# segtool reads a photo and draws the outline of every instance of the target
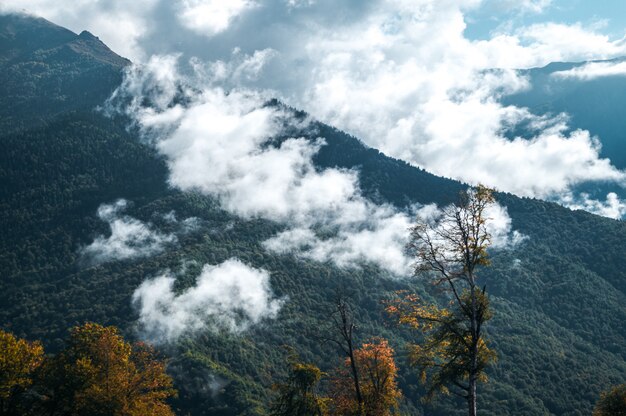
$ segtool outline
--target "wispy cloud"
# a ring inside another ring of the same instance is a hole
[[[195,217],[191,217],[180,220],[176,217],[176,212],[172,210],[161,217],[170,224],[177,226],[178,232],[182,234],[186,234],[191,232],[196,231],[200,228],[201,222],[199,218]]]
[[[312,229],[297,225],[292,228],[277,235],[264,242],[264,246],[269,250],[279,253],[291,253],[321,262],[326,262],[330,261],[341,267],[356,267],[365,263],[374,263],[387,270],[398,275],[407,275],[410,262],[403,251],[407,241],[407,231],[412,220],[406,213],[396,211],[388,207],[378,207],[362,201],[356,206],[345,208],[355,208],[369,218],[353,218],[351,222],[336,222],[332,235],[321,237]]]
[[[592,198],[589,194],[583,193],[576,195],[572,193],[566,193],[560,197],[559,202],[569,208],[575,210],[584,210],[599,215],[620,220],[626,216],[626,201],[620,199],[616,193],[610,191],[604,201]]]
[[[516,7],[524,11],[528,11],[534,13],[542,13],[548,8],[552,5],[552,0],[516,0],[508,2],[514,7]]]
[[[180,22],[189,29],[206,36],[212,36],[225,31],[236,17],[247,10],[257,6],[256,2],[252,0],[178,0],[178,11],[177,16]]]
[[[163,251],[167,246],[176,242],[177,238],[172,234],[163,234],[153,229],[151,225],[121,213],[127,206],[127,200],[121,199],[112,204],[102,204],[99,208],[97,214],[101,220],[108,222],[110,229],[110,236],[101,235],[96,237],[92,243],[80,249],[81,261],[87,264],[92,265],[113,261],[152,256]]]
[[[486,230],[491,236],[491,248],[497,250],[507,250],[515,248],[525,241],[529,239],[528,235],[523,234],[518,231],[513,229],[512,224],[512,220],[508,213],[508,209],[497,202],[487,207],[485,212],[486,224]]]
[[[481,6],[486,8],[486,10],[490,11],[494,14],[491,18],[497,18],[501,16],[508,17],[512,14],[540,14],[546,12],[553,4],[553,0],[483,0]]]
[[[592,80],[603,77],[626,76],[626,62],[593,62],[578,66],[569,70],[553,72],[552,76],[561,79],[574,79],[586,81]]]
[[[217,331],[224,330],[238,333],[265,319],[276,318],[283,300],[274,298],[270,285],[270,277],[267,271],[250,267],[236,259],[230,259],[218,265],[205,265],[196,280],[196,284],[179,292],[174,289],[176,278],[168,272],[144,282],[133,294],[133,303],[139,311],[139,319],[140,331],[146,339],[156,343],[171,342],[186,334],[196,333],[203,330]]]

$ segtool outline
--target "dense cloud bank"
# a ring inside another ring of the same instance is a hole
[[[402,212],[389,205],[377,205],[363,196],[360,190],[357,171],[340,169],[318,170],[311,159],[325,143],[322,137],[312,140],[301,137],[291,137],[279,142],[272,140],[283,133],[283,127],[305,131],[309,125],[281,107],[268,105],[264,96],[241,87],[227,91],[213,83],[217,73],[224,78],[221,67],[199,65],[192,60],[193,73],[181,74],[177,57],[153,57],[146,65],[131,67],[123,84],[114,94],[108,104],[109,111],[123,111],[135,121],[145,137],[167,158],[172,185],[183,190],[198,191],[217,198],[225,210],[244,218],[262,218],[286,224],[288,229],[265,242],[266,249],[282,253],[291,252],[320,261],[333,261],[341,267],[354,266],[363,262],[371,262],[395,274],[404,275],[410,268],[404,249],[413,215],[418,206]],[[501,208],[497,216],[501,221],[496,233],[506,238],[511,231],[507,211]]]
[[[568,24],[545,22],[525,26],[501,25],[485,39],[469,39],[466,35],[468,15],[483,9],[507,10],[512,19],[515,14],[538,14],[555,7],[550,0],[534,0],[497,2],[490,0],[413,1],[247,0],[225,1],[211,0],[142,0],[130,3],[119,0],[108,2],[87,1],[76,4],[71,10],[49,0],[5,1],[0,9],[5,11],[26,8],[77,30],[88,29],[102,37],[115,50],[146,63],[160,55],[195,57],[195,65],[211,73],[212,82],[228,90],[243,87],[258,94],[275,96],[292,105],[306,110],[317,118],[356,135],[371,146],[437,174],[475,184],[480,182],[519,195],[554,199],[568,206],[571,199],[566,197],[577,185],[591,181],[626,184],[626,175],[600,156],[600,142],[586,131],[570,131],[564,116],[539,117],[522,108],[501,105],[501,96],[532,87],[515,69],[541,66],[550,62],[604,59],[626,55],[626,42],[602,34],[600,25]],[[557,76],[582,79],[624,72],[621,65],[592,64]],[[504,133],[528,125],[530,138],[510,138]],[[595,209],[601,200],[584,206],[603,215],[608,211]]]

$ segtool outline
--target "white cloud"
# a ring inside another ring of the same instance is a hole
[[[522,109],[500,105],[500,96],[529,87],[528,81],[513,69],[542,66],[550,62],[608,59],[626,54],[626,41],[601,34],[597,25],[546,23],[523,26],[502,27],[487,40],[471,41],[465,35],[467,13],[494,4],[488,0],[405,1],[377,0],[371,2],[271,0],[267,2],[192,0],[169,3],[159,0],[146,0],[123,7],[119,0],[106,7],[98,0],[84,0],[69,9],[49,0],[8,1],[10,7],[30,7],[63,24],[84,25],[117,48],[173,49],[198,55],[195,71],[226,90],[242,87],[278,96],[291,105],[305,109],[323,121],[354,134],[369,145],[438,174],[473,183],[480,182],[522,195],[550,197],[567,191],[577,184],[591,180],[624,182],[624,174],[599,157],[598,143],[585,132],[564,134],[565,129],[538,131],[531,140],[509,140],[502,132],[518,123],[534,123],[536,117]],[[549,0],[525,0],[511,3],[519,10],[538,14],[551,6]],[[114,30],[128,20],[133,30]],[[112,25],[99,33],[97,24],[102,21]],[[181,24],[193,32],[181,30]],[[167,115],[176,118],[175,110]],[[156,57],[149,62],[159,64]]]
[[[412,241],[408,249],[415,255],[413,266],[418,268],[422,266],[423,257],[418,254],[424,249],[435,257],[438,263],[447,265],[451,269],[458,269],[464,263],[463,254],[459,252],[458,244],[454,242],[458,233],[458,226],[455,219],[459,209],[457,205],[450,205],[440,209],[433,205],[423,207],[417,213],[418,222],[421,226],[417,230],[420,237]],[[512,229],[512,221],[506,208],[495,202],[487,205],[483,213],[484,223],[484,232],[490,237],[489,250],[513,250],[530,237]]]
[[[177,16],[181,23],[189,29],[207,36],[212,36],[226,30],[235,18],[247,10],[257,6],[256,2],[251,0],[179,0],[179,10]]]
[[[518,245],[529,238],[525,235],[516,230],[512,230],[512,220],[508,213],[508,209],[496,203],[487,207],[485,211],[486,225],[486,230],[491,236],[491,247],[498,250],[505,249],[512,249],[518,246]]]
[[[626,53],[626,45],[623,38],[612,40],[607,36],[596,32],[593,27],[585,27],[580,24],[567,25],[549,22],[518,28],[511,37],[516,41],[507,45],[511,48],[506,55],[509,62],[517,67],[542,66],[550,62],[566,62],[590,60],[607,59],[622,56]],[[492,41],[497,44],[505,35],[497,35]]]
[[[624,182],[626,175],[599,156],[599,142],[582,130],[564,135],[565,128],[538,131],[532,139],[507,139],[503,131],[520,123],[536,123],[536,117],[524,109],[503,105],[498,101],[502,95],[528,88],[528,82],[514,70],[488,70],[494,67],[511,68],[541,65],[551,61],[616,55],[626,53],[623,42],[609,40],[578,25],[571,26],[551,24],[529,26],[512,34],[502,34],[485,41],[471,42],[464,37],[463,8],[472,4],[450,1],[436,6],[408,8],[385,2],[367,19],[350,26],[320,32],[309,41],[306,51],[313,66],[312,76],[298,105],[310,110],[314,116],[360,137],[369,145],[440,175],[474,183],[484,183],[519,195],[545,197],[591,179]]]
[[[492,18],[498,18],[501,14],[505,16],[511,12],[525,14],[540,14],[545,12],[553,4],[553,0],[484,0],[481,7],[485,7],[488,11],[492,12]]]
[[[612,192],[608,193],[605,201],[603,201],[591,198],[589,194],[583,193],[575,196],[570,192],[563,195],[559,198],[559,202],[569,208],[575,210],[584,210],[599,215],[616,219],[620,219],[626,216],[626,201],[621,200],[618,195]]]
[[[525,11],[529,11],[535,13],[541,13],[545,11],[552,4],[552,0],[515,0],[510,2],[515,6],[516,4],[519,9],[521,9]]]
[[[556,78],[565,79],[574,79],[588,81],[602,77],[621,76],[626,76],[626,62],[591,62],[568,70],[555,72],[551,75]]]
[[[163,251],[168,245],[177,242],[177,237],[171,234],[162,234],[152,229],[151,225],[144,223],[137,219],[119,214],[127,207],[127,200],[120,199],[113,204],[102,204],[98,209],[98,215],[100,219],[109,223],[111,234],[107,237],[103,235],[97,236],[92,243],[80,249],[81,260],[88,264],[97,264],[112,261],[151,256]]]
[[[163,111],[171,104],[180,92],[179,78],[175,68],[179,56],[174,55],[170,56],[152,56],[144,65],[134,65],[128,68],[122,84],[113,94],[110,98],[105,107],[112,111],[121,111],[123,105],[127,107],[128,111],[141,112],[141,117],[148,117],[156,111]],[[150,107],[142,107],[142,99],[147,98],[148,94],[151,100]],[[112,104],[118,104],[120,108],[112,108]]]
[[[197,88],[176,88],[171,82],[179,76],[174,60],[159,57],[155,75],[150,75],[151,62],[144,68],[129,71],[128,78],[112,100],[131,103],[126,109],[144,131],[153,139],[158,150],[167,157],[171,184],[183,190],[200,192],[216,197],[225,209],[244,218],[263,218],[287,224],[291,229],[267,241],[266,248],[281,252],[292,251],[320,261],[332,261],[341,266],[355,266],[361,262],[372,262],[395,273],[406,274],[408,262],[404,254],[409,217],[389,206],[377,206],[361,195],[356,171],[335,169],[317,170],[311,160],[325,141],[293,137],[276,144],[270,140],[283,131],[283,126],[307,128],[307,121],[297,121],[290,112],[265,105],[263,97],[245,90],[233,90],[228,93],[217,87]],[[188,107],[169,103],[180,90],[187,91]],[[146,102],[155,103],[152,107],[141,106]],[[186,81],[198,81],[193,76]],[[132,99],[125,99],[131,93]]]
[[[192,232],[198,230],[202,221],[198,217],[190,217],[183,220],[179,220],[176,216],[175,210],[174,212],[173,210],[163,215],[162,214],[162,218],[169,223],[178,226],[180,232],[184,234]]]
[[[190,58],[190,64],[193,68],[195,74],[203,79],[205,83],[237,86],[240,84],[252,81],[256,81],[259,77],[262,71],[271,60],[279,54],[276,51],[270,48],[255,51],[252,55],[242,53],[239,48],[234,48],[228,61],[220,60],[207,64],[196,58]]]
[[[340,228],[338,234],[330,238],[321,239],[312,230],[303,228],[294,228],[278,234],[264,243],[266,248],[279,253],[297,252],[304,257],[323,262],[329,260],[342,267],[350,267],[365,262],[373,262],[398,275],[405,275],[412,261],[407,255],[405,249],[408,239],[408,231],[413,221],[407,214],[395,212],[389,207],[371,206],[368,214],[369,220],[364,224],[357,224],[357,228]],[[506,208],[496,203],[488,207],[486,214],[487,231],[492,236],[491,245],[493,249],[507,250],[515,248],[528,237],[512,229],[512,221]],[[439,217],[442,212],[434,203],[416,209],[414,215],[422,221],[431,222]]]
[[[283,301],[274,298],[270,285],[270,278],[267,271],[250,267],[236,259],[230,259],[218,265],[204,265],[195,285],[178,292],[174,290],[175,278],[169,273],[165,273],[153,279],[145,281],[133,294],[133,303],[140,313],[139,324],[145,337],[154,342],[169,342],[175,340],[184,334],[204,330],[225,330],[237,333],[265,319],[276,318]]]
[[[352,225],[340,224],[336,233],[331,237],[321,238],[312,230],[308,228],[293,228],[279,234],[264,242],[265,248],[278,253],[292,253],[321,262],[331,261],[340,267],[354,267],[364,263],[374,263],[398,275],[406,275],[410,264],[404,250],[407,240],[407,231],[410,225],[410,219],[406,214],[391,211],[389,207],[375,207],[363,202],[364,208],[374,217]]]
[[[286,3],[289,8],[298,8],[311,6],[315,4],[315,0],[286,0]]]

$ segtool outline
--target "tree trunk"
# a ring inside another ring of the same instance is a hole
[[[469,386],[468,405],[468,411],[469,416],[476,416],[477,414],[477,405],[476,386],[477,384],[475,378],[474,380],[470,380]]]
[[[360,387],[360,383],[357,369],[354,357],[353,350],[351,343],[350,342],[349,349],[349,355],[352,373],[354,381],[356,397],[359,409],[359,415],[363,414],[363,401]]]
[[[478,375],[478,347],[480,335],[479,333],[478,314],[476,299],[476,289],[474,283],[473,275],[470,272],[470,277],[471,315],[471,335],[472,339],[471,352],[471,360],[469,376],[468,409],[469,416],[477,416],[477,400],[476,391]]]

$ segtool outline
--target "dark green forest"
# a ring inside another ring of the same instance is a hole
[[[88,32],[78,35],[40,19],[0,15],[0,287],[0,328],[25,339],[42,341],[48,352],[61,351],[69,328],[89,321],[118,327],[127,339],[136,339],[138,314],[130,302],[134,290],[146,279],[165,269],[180,270],[183,260],[195,260],[178,283],[182,289],[193,284],[202,264],[216,264],[235,256],[251,266],[268,270],[275,295],[287,299],[278,316],[239,335],[207,331],[160,348],[170,360],[168,370],[180,395],[171,404],[179,415],[268,415],[272,384],[287,379],[288,344],[297,350],[302,359],[328,371],[341,363],[336,346],[319,341],[338,292],[348,294],[355,307],[359,343],[375,336],[385,337],[396,352],[403,410],[411,415],[465,415],[462,403],[446,395],[427,405],[420,401],[425,391],[416,374],[406,363],[405,345],[413,341],[414,333],[394,325],[384,311],[383,301],[399,289],[425,293],[431,290],[415,278],[398,279],[371,265],[350,269],[269,252],[260,244],[285,226],[265,220],[243,220],[226,212],[210,197],[168,187],[166,163],[151,146],[144,144],[125,118],[109,118],[96,109],[118,85],[127,62],[113,53]],[[488,370],[490,381],[479,388],[481,415],[589,415],[601,392],[626,381],[626,224],[539,200],[498,193],[495,198],[508,209],[514,228],[529,238],[514,250],[491,252],[493,264],[481,273],[490,294],[494,317],[487,330],[498,359]],[[367,198],[404,208],[416,202],[444,204],[452,202],[466,185],[436,176],[364,146],[359,140],[329,126],[315,122],[315,128],[299,133],[308,138],[324,137],[327,143],[314,158],[318,167],[358,168],[361,188]],[[131,202],[126,213],[166,232],[174,226],[162,217],[173,210],[179,218],[197,217],[200,225],[162,253],[147,258],[115,261],[94,266],[81,264],[78,250],[109,229],[96,215],[97,206],[122,198]]]

